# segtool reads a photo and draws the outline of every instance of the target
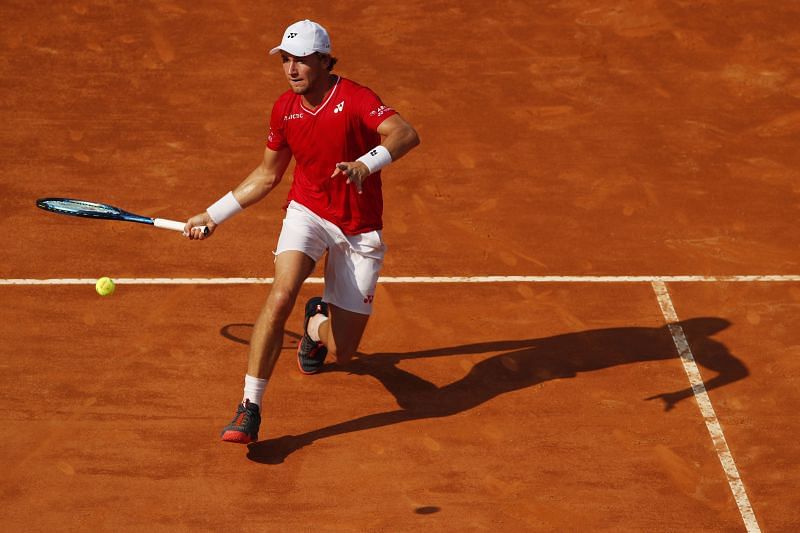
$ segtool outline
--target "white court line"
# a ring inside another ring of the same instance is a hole
[[[800,282],[800,275],[740,275],[718,276],[677,275],[679,276],[509,276],[429,277],[423,276],[391,277],[379,277],[379,283],[500,283],[517,282],[540,283],[666,283],[689,282]],[[116,284],[165,285],[175,284],[218,285],[253,284],[273,284],[273,278],[263,278],[251,277],[245,278],[231,277],[229,278],[114,278]],[[96,278],[54,278],[52,279],[0,279],[0,285],[95,285]],[[317,284],[323,283],[323,278],[313,277],[308,279],[306,283]]]
[[[800,282],[800,275],[737,275],[715,276],[680,275],[676,276],[480,276],[458,277],[380,277],[379,283],[496,283],[519,282],[542,283],[650,283],[655,293],[679,354],[696,400],[706,425],[748,532],[761,532],[746,493],[744,486],[705,387],[682,327],[678,323],[678,318],[666,287],[665,283],[695,282]],[[116,284],[145,285],[212,285],[273,284],[274,278],[233,278],[115,278]],[[95,285],[96,278],[61,278],[57,279],[0,279],[0,285]],[[320,284],[324,282],[323,278],[307,278],[307,283]]]
[[[734,497],[745,525],[747,532],[757,532],[761,531],[746,493],[745,488],[724,435],[723,431],[711,402],[685,335],[678,318],[665,283],[661,281],[653,281],[652,286],[657,298],[663,315],[667,323],[687,375],[698,406],[703,417]]]

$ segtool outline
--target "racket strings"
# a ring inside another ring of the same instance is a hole
[[[41,202],[43,207],[50,210],[73,214],[84,214],[89,217],[93,214],[100,215],[117,215],[121,212],[111,206],[76,200],[48,200]]]

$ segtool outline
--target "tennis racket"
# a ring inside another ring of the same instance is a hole
[[[58,214],[81,217],[132,222],[151,225],[160,228],[183,232],[185,226],[184,222],[158,218],[152,218],[131,213],[111,205],[81,200],[64,198],[41,198],[36,201],[37,207]],[[203,233],[208,235],[208,228],[203,226]]]

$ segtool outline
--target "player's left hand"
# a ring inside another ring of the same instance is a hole
[[[354,162],[341,162],[336,164],[336,168],[331,176],[332,179],[341,174],[347,177],[346,183],[354,183],[358,193],[362,194],[363,183],[369,175],[369,170],[365,164],[359,161]]]

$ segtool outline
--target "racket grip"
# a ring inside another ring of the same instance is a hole
[[[153,225],[158,228],[166,229],[183,232],[185,227],[185,222],[176,221],[167,219],[153,218]],[[208,236],[208,229],[205,225],[202,228],[204,234]]]

